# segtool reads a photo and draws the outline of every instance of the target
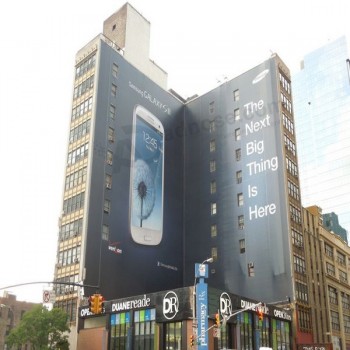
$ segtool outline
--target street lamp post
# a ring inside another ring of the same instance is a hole
[[[208,336],[207,332],[208,326],[208,291],[207,284],[204,279],[208,277],[208,265],[205,263],[209,263],[213,262],[213,258],[208,258],[200,264],[196,263],[195,266],[195,281],[193,291],[193,316],[194,328],[196,331],[196,339],[198,343],[198,350],[208,350]]]

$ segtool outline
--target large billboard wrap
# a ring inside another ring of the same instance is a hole
[[[100,284],[100,291],[109,299],[179,287],[182,285],[182,168],[182,141],[171,136],[175,130],[182,130],[182,103],[128,63],[122,56],[103,42],[101,42],[100,58],[97,62],[99,71],[97,86],[96,107],[96,115],[93,126],[94,140],[90,192],[86,254],[86,284]],[[118,65],[118,75],[111,77],[112,65]],[[115,111],[115,116],[111,117],[111,110]]]
[[[293,295],[289,243],[288,196],[286,192],[285,163],[283,152],[283,134],[281,129],[277,72],[276,62],[273,58],[233,79],[191,102],[187,106],[185,124],[185,130],[189,130],[188,125],[208,126],[199,128],[197,133],[187,134],[185,145],[185,187],[192,190],[185,192],[185,247],[195,247],[200,243],[202,249],[197,253],[195,249],[189,249],[185,260],[190,264],[199,261],[214,252],[218,257],[212,268],[214,272],[209,277],[207,284],[255,299],[268,301],[283,300],[289,295]]]

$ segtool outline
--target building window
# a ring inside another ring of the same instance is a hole
[[[235,109],[234,112],[234,120],[236,121],[240,120],[240,110],[239,109]]]
[[[114,142],[114,129],[109,127],[108,130],[108,141],[110,142]]]
[[[113,62],[112,69],[112,73],[113,77],[117,77],[118,73],[118,65],[117,65],[114,63]]]
[[[339,264],[345,266],[346,264],[346,260],[345,255],[338,251],[337,252],[337,260]]]
[[[240,161],[241,159],[241,149],[236,149],[235,153],[236,157],[236,161]]]
[[[240,229],[244,229],[244,215],[239,215],[238,218],[238,228]]]
[[[329,257],[333,259],[334,256],[333,251],[333,247],[329,245],[326,242],[325,245],[325,254]]]
[[[106,156],[106,160],[107,164],[112,165],[113,163],[113,152],[109,150],[107,150]]]
[[[255,277],[254,264],[254,262],[248,262],[247,266],[248,272],[248,276],[251,277]]]
[[[109,114],[109,115],[111,119],[115,119],[116,115],[116,107],[114,105],[110,105]]]
[[[295,284],[296,294],[296,299],[302,302],[307,303],[308,303],[308,291],[307,284],[302,282],[297,281]]]
[[[215,110],[215,102],[213,101],[209,103],[209,112],[210,114],[214,114]]]
[[[215,181],[211,181],[210,186],[210,192],[211,194],[215,194],[216,192],[217,187],[216,186],[216,181],[214,180]]]
[[[348,283],[347,274],[345,271],[339,270],[339,280],[344,283]]]
[[[329,301],[331,304],[338,305],[337,290],[334,288],[330,286],[328,287],[329,297]]]
[[[211,250],[211,256],[215,262],[217,260],[218,254],[217,247],[212,247]]]
[[[210,172],[215,172],[216,170],[216,162],[215,160],[211,160],[210,163]]]
[[[240,128],[239,128],[235,130],[235,140],[237,141],[241,140],[241,132]]]
[[[182,322],[168,322],[164,324],[165,326],[165,345],[164,349],[179,349],[179,344],[181,344],[183,331]],[[136,349],[155,349],[154,344],[152,344],[153,346],[146,347],[146,344],[142,344],[142,348],[141,346]],[[124,349],[126,347],[120,347],[120,349]],[[125,341],[125,343],[123,345],[127,343]]]
[[[299,247],[303,247],[303,237],[301,233],[294,228],[293,227],[291,231],[292,233],[292,238],[293,244]]]
[[[117,93],[117,86],[114,84],[112,84],[111,87],[111,95],[114,97],[116,97]]]
[[[109,226],[107,225],[103,225],[102,228],[102,240],[108,241],[109,239]]]
[[[245,239],[241,239],[240,241],[239,239],[240,254],[246,253],[245,252]]]
[[[350,308],[350,296],[347,294],[343,293],[342,296],[342,305],[343,309],[349,310]]]
[[[212,202],[214,203],[211,203],[211,215],[216,215],[217,213],[217,206],[216,202]]]
[[[212,224],[211,227],[211,237],[213,238],[217,236],[217,226],[216,224]]]
[[[110,208],[111,204],[110,200],[106,199],[104,201],[104,213],[109,214],[110,212]]]
[[[239,101],[239,97],[240,97],[238,88],[237,90],[234,90],[233,93],[233,97],[234,101]]]
[[[331,310],[331,320],[332,330],[336,330],[338,331],[340,330],[339,317],[339,313],[335,311]]]
[[[305,260],[303,257],[296,255],[293,256],[294,264],[294,270],[299,273],[301,274],[305,274],[306,269]]]
[[[216,129],[215,120],[214,121],[210,121],[209,126],[209,132],[211,133],[215,132]]]
[[[107,189],[111,189],[112,187],[112,176],[108,174],[106,174],[105,179],[105,184]]]
[[[239,206],[243,206],[243,201],[244,203],[243,197],[243,193],[238,193],[237,196],[237,205]]]
[[[335,269],[334,265],[327,262],[326,263],[326,272],[327,274],[332,276],[335,277]]]
[[[240,170],[236,172],[236,180],[237,184],[243,183],[242,182],[242,171]]]
[[[111,336],[110,337],[110,345],[109,349],[126,349],[126,345],[128,342],[128,335],[131,329],[131,322],[132,318],[131,317],[130,312],[123,312],[116,314],[110,314],[110,325],[111,323],[110,332]]]
[[[350,333],[350,316],[347,315],[343,315],[344,328],[344,332],[346,333]]]
[[[216,144],[215,140],[211,140],[210,143],[210,152],[214,152],[216,149]]]

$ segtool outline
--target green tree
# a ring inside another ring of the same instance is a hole
[[[54,308],[50,311],[40,305],[35,307],[31,310],[25,313],[21,321],[10,333],[6,342],[9,348],[15,347],[30,343],[32,350],[42,350],[53,349],[68,350],[69,348],[67,332],[70,332],[68,324],[68,316],[62,309]]]

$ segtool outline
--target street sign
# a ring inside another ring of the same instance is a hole
[[[56,298],[54,290],[44,290],[43,293],[43,303],[53,303],[55,302],[55,298]]]
[[[43,290],[43,303],[49,303],[50,301],[50,291],[45,290],[44,292]]]

